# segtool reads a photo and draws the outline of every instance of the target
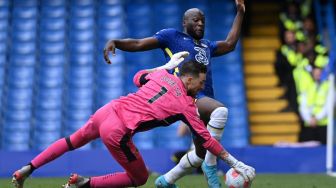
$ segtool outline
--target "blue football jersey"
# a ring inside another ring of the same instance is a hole
[[[212,81],[211,62],[210,60],[214,55],[217,45],[215,41],[210,41],[205,39],[201,39],[197,44],[192,37],[186,34],[175,29],[170,28],[168,29],[164,29],[156,33],[154,37],[158,39],[160,47],[163,51],[165,55],[167,63],[172,55],[173,54],[182,51],[188,51],[190,54],[185,60],[184,62],[188,61],[192,59],[200,63],[207,65],[207,71],[205,87],[198,95],[197,98],[199,98],[205,95],[206,96],[214,98],[214,94],[213,90]],[[171,73],[178,75],[179,73],[179,67],[182,67],[183,62]]]

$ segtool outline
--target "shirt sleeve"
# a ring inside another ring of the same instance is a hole
[[[138,87],[140,87],[146,83],[148,82],[148,80],[147,75],[149,74],[146,70],[142,70],[138,72],[137,72],[134,77],[133,80],[134,84]]]
[[[176,30],[171,28],[167,29],[164,29],[159,31],[155,34],[154,35],[153,37],[157,38],[157,39],[159,42],[160,47],[163,48],[167,47],[170,42],[171,42],[172,38],[176,32]]]
[[[216,51],[218,46],[216,41],[209,41],[209,46],[208,44],[210,51],[211,58],[212,57],[214,57],[215,51]]]
[[[189,127],[194,136],[199,137],[202,142],[203,147],[208,150],[212,153],[217,156],[221,153],[220,152],[224,150],[222,146],[217,140],[212,137],[206,128],[203,122],[200,118],[197,110],[196,105],[188,105],[187,109],[185,109],[184,115],[185,119],[183,120]]]

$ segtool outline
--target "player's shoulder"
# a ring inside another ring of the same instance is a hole
[[[167,28],[163,29],[157,32],[156,34],[177,34],[179,31],[177,29],[173,28]]]
[[[215,42],[208,39],[202,39],[200,40],[202,46],[203,45],[209,45],[213,42]]]

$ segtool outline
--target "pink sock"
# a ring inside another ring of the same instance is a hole
[[[57,158],[69,150],[65,138],[61,138],[52,144],[46,149],[37,156],[31,161],[32,165],[36,168],[38,168],[47,163]]]
[[[93,188],[114,188],[127,187],[134,186],[132,181],[129,177],[125,172],[119,172],[117,173],[109,174],[102,176],[91,177],[90,180],[90,186]]]

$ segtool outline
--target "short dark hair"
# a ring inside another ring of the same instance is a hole
[[[184,63],[183,64],[180,70],[180,75],[183,76],[187,75],[191,75],[195,77],[198,77],[200,73],[207,73],[207,66],[201,63],[191,60]]]

